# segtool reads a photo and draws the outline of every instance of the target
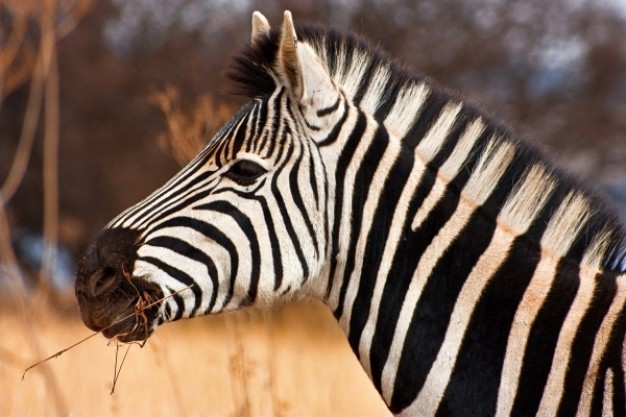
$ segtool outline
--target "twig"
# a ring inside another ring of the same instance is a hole
[[[97,335],[101,333],[111,327],[122,322],[129,318],[136,316],[137,312],[133,312],[113,322],[99,331],[93,333],[68,347],[61,350],[55,353],[44,359],[39,361],[25,369],[22,376],[23,381],[27,372],[32,369],[50,360],[58,357],[67,351],[79,345]],[[175,292],[143,306],[143,310],[148,309],[157,304],[186,290],[190,289],[193,285],[193,284]]]
[[[60,356],[67,351],[99,334],[101,331],[95,332],[68,347],[63,349],[44,359],[39,361],[25,369],[22,376],[22,382],[25,378],[25,376],[28,371],[52,359],[56,358]]]
[[[117,343],[116,346],[116,353],[115,357],[114,374],[112,387],[109,395],[113,395],[115,390],[116,385],[120,375],[122,367],[124,363],[129,351],[132,344],[127,344],[127,348],[125,353],[120,364],[119,369],[117,367],[117,361],[119,349],[119,343]]]

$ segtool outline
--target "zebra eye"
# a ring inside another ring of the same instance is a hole
[[[225,174],[225,176],[241,185],[250,185],[259,177],[267,172],[262,166],[249,160],[240,160],[232,166]]]

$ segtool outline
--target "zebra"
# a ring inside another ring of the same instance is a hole
[[[356,35],[309,25],[296,26],[288,10],[278,31],[258,12],[253,12],[251,41],[235,58],[228,75],[235,92],[250,98],[185,168],[147,198],[118,215],[101,232],[78,263],[75,290],[81,316],[87,326],[121,342],[145,341],[160,323],[234,310],[247,306],[266,306],[305,295],[319,299],[333,312],[360,363],[392,413],[399,415],[443,416],[626,415],[626,232],[607,204],[562,173],[535,150],[489,116],[423,76],[412,73]]]

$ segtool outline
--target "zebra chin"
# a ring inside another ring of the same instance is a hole
[[[77,266],[75,293],[81,317],[86,326],[95,331],[101,331],[106,338],[118,338],[122,343],[147,339],[155,327],[162,301],[163,292],[159,286],[144,279],[132,275],[133,267],[136,257],[138,232],[127,229],[105,229],[84,254]]]

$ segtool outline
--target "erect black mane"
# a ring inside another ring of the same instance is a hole
[[[389,84],[390,95],[393,95],[393,91],[410,81],[419,82],[424,78],[414,74],[397,64],[378,48],[371,46],[367,40],[350,32],[342,32],[316,25],[296,25],[296,32],[299,40],[304,41],[312,45],[321,45],[326,52],[325,62],[331,75],[348,68],[338,68],[337,56],[342,55],[344,67],[350,65],[352,56],[356,53],[366,53],[369,59],[369,69],[372,70],[384,63],[391,68],[394,74],[393,83]],[[232,83],[230,92],[236,95],[242,95],[251,98],[259,98],[270,94],[276,89],[275,72],[274,67],[278,50],[281,34],[280,30],[272,29],[268,36],[263,36],[255,42],[244,46],[240,52],[234,56],[232,65],[225,75]]]
[[[280,32],[276,30],[272,30],[269,36],[263,36],[255,43],[248,44],[233,58],[233,62],[230,69],[226,73],[226,77],[230,80],[232,84],[229,90],[232,94],[245,96],[251,98],[259,98],[270,94],[277,87],[273,74],[273,67],[278,51]]]

